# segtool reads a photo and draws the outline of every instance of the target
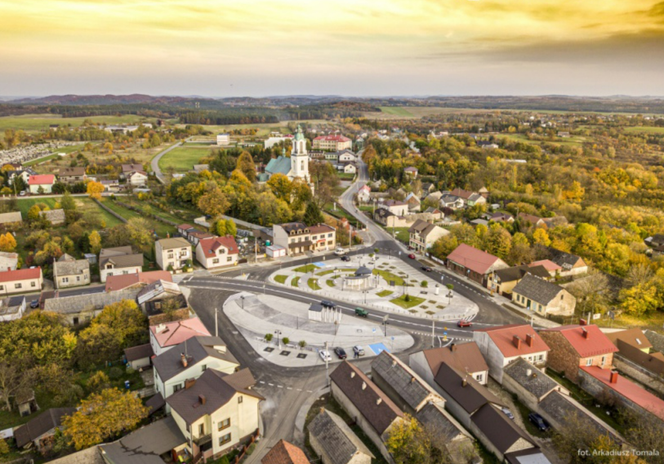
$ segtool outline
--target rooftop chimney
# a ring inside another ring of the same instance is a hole
[[[188,364],[187,360],[184,354],[181,353],[181,360],[183,367],[185,367],[186,368]]]
[[[589,334],[588,330],[582,327],[582,330],[583,336],[586,340],[587,339],[589,338]]]
[[[516,350],[520,349],[521,343],[521,339],[516,335],[514,335],[513,338],[513,345],[518,349]]]
[[[618,379],[618,372],[614,370],[612,370],[610,374],[610,383],[615,384],[617,383]]]
[[[457,350],[457,345],[454,343],[453,342],[450,346],[450,350],[453,352],[456,352]]]
[[[378,397],[380,398],[377,398],[376,403],[376,405],[380,405],[382,402],[382,398]]]
[[[196,381],[196,379],[188,379],[186,380],[185,381],[185,389],[188,389],[195,385]]]
[[[199,395],[199,400],[202,405],[205,405],[206,403],[206,399],[205,395],[201,395],[203,394]]]
[[[411,378],[411,383],[414,383],[416,380],[414,376],[412,377]]]
[[[587,325],[587,321],[584,319],[580,319],[579,321],[579,325],[583,326]]]
[[[528,346],[532,347],[533,345],[534,338],[532,334],[527,334],[526,337],[526,342]]]
[[[467,386],[468,382],[467,383],[467,379],[468,378],[464,377],[462,382],[462,386],[465,387]]]

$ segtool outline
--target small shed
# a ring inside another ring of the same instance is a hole
[[[311,303],[311,304],[308,311],[308,318],[309,320],[318,321],[322,321],[323,306],[319,303]]]
[[[266,247],[266,253],[268,257],[272,258],[285,257],[286,255],[286,250],[284,247],[277,245],[273,245]]]
[[[140,370],[151,365],[151,359],[154,354],[152,346],[149,344],[140,345],[128,348],[124,350],[126,360],[128,365],[135,370]]]

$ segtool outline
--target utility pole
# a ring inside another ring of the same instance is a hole
[[[325,354],[324,359],[325,357],[326,375],[326,384],[329,388],[330,384],[329,373],[329,357],[328,346],[328,342],[326,341],[324,347],[325,345]]]
[[[215,337],[218,337],[218,308],[215,308]]]
[[[435,337],[435,320],[432,320],[432,332],[431,337],[432,335],[432,340],[431,344],[432,348],[434,347]]]

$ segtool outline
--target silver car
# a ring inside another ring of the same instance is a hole
[[[326,350],[320,350],[319,353],[319,355],[324,362],[328,362],[332,360],[330,353]]]
[[[362,346],[354,346],[353,348],[353,352],[358,356],[364,356],[365,354],[365,352]]]

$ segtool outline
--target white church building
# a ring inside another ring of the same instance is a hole
[[[306,146],[306,141],[301,128],[298,124],[297,131],[292,143],[291,157],[287,157],[283,155],[269,161],[265,169],[265,173],[268,179],[273,175],[279,173],[286,175],[290,180],[301,179],[308,183],[310,182],[309,167],[309,157]]]

